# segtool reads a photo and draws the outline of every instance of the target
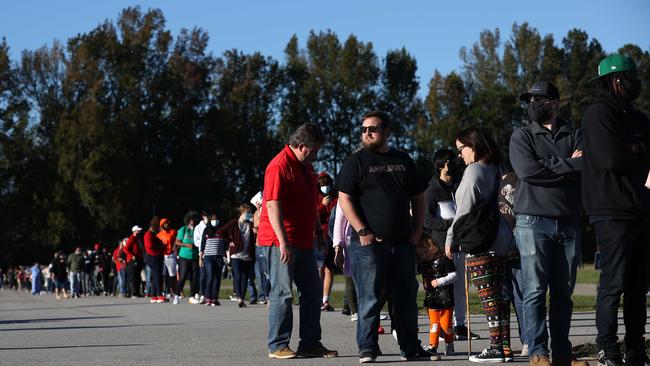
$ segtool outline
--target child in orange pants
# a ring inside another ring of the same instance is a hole
[[[454,352],[452,318],[454,305],[453,286],[456,276],[454,262],[444,255],[444,250],[427,235],[423,233],[421,245],[416,250],[418,261],[418,272],[421,273],[425,292],[424,306],[427,310],[430,321],[429,344],[429,352],[439,357],[438,350],[438,342],[440,331],[444,331],[445,347],[445,354],[448,355]]]

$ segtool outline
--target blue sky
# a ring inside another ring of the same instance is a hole
[[[421,88],[425,88],[435,69],[445,74],[453,70],[461,71],[460,48],[477,42],[482,30],[500,28],[503,42],[508,39],[513,23],[528,22],[543,34],[553,33],[557,46],[570,29],[579,28],[600,41],[607,52],[613,52],[626,43],[638,44],[644,50],[650,50],[650,0],[606,1],[602,0],[556,1],[467,0],[445,1],[360,1],[349,0],[311,1],[254,0],[244,1],[125,1],[121,0],[91,1],[35,1],[23,0],[5,2],[0,13],[0,37],[5,37],[12,50],[12,58],[17,59],[23,49],[34,49],[50,43],[55,39],[63,41],[76,34],[89,31],[105,19],[115,20],[122,9],[129,6],[139,5],[144,9],[161,8],[167,20],[167,25],[176,35],[179,29],[198,26],[208,31],[211,38],[209,49],[216,55],[233,48],[249,53],[257,51],[282,61],[284,47],[294,33],[298,36],[303,46],[310,30],[333,30],[342,41],[350,34],[355,34],[363,42],[371,41],[380,58],[389,50],[405,47],[418,61]]]

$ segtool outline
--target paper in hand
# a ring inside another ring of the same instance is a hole
[[[440,212],[440,217],[445,220],[450,220],[454,218],[455,217],[456,209],[456,205],[454,201],[440,201],[442,202],[438,202],[438,208]]]

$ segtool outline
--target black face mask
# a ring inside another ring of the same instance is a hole
[[[550,101],[533,101],[528,104],[527,112],[530,120],[542,124],[548,121],[553,115],[553,107]]]
[[[629,102],[633,101],[639,97],[642,88],[641,81],[637,78],[630,80],[624,77],[621,81],[621,85],[624,90],[624,96]]]
[[[448,169],[449,169],[448,173],[452,178],[454,182],[459,182],[462,178],[464,172],[465,166],[466,168],[464,161],[460,158],[458,157],[450,161],[449,160]]]

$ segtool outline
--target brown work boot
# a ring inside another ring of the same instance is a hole
[[[534,356],[530,358],[529,364],[532,366],[551,366],[551,363],[547,355],[534,355]]]
[[[299,347],[297,351],[297,355],[301,357],[308,358],[330,358],[338,356],[338,352],[334,350],[329,350],[326,348],[319,342],[316,346],[308,348],[304,347]]]
[[[293,351],[287,346],[279,349],[273,352],[269,352],[269,358],[286,359],[296,358],[296,353]]]

